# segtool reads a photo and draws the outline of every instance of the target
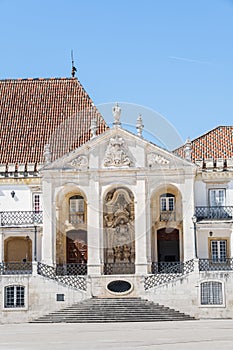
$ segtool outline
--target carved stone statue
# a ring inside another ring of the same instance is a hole
[[[122,255],[122,250],[120,246],[119,245],[115,247],[114,250],[114,254],[115,262],[117,263],[121,261]]]
[[[52,156],[50,148],[50,144],[46,144],[44,148],[44,156],[45,164],[47,164],[51,163]]]
[[[131,251],[130,247],[129,247],[126,245],[124,245],[123,248],[123,258],[124,262],[130,262]]]
[[[114,126],[120,126],[121,124],[120,120],[121,114],[121,109],[118,104],[117,102],[114,107],[112,109],[114,120]]]

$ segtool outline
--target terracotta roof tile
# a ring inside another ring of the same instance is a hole
[[[34,79],[31,78],[27,79],[14,79],[0,80],[0,164],[11,163],[43,163],[43,154],[45,144],[50,143],[53,156],[53,160],[76,148],[86,141],[90,139],[90,124],[93,117],[97,117],[98,134],[106,130],[107,125],[90,98],[80,83],[77,78],[56,78],[48,79],[40,78]]]
[[[198,160],[209,159],[209,158],[216,159],[220,158],[224,159],[228,159],[233,157],[233,126],[219,126],[199,137],[191,141],[192,145],[192,161],[194,162]],[[184,149],[185,145],[184,145],[174,150],[174,153],[184,158]]]

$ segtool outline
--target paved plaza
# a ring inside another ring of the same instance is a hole
[[[108,349],[114,350],[118,349],[129,350],[133,349],[140,350],[156,349],[163,350],[191,350],[196,349],[201,350],[206,349],[217,350],[233,350],[233,320],[202,320],[199,321],[140,323],[82,324],[16,324],[0,325],[0,350],[63,350],[92,350],[96,349],[101,350]]]

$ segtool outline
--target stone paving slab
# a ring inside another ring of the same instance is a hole
[[[87,350],[103,350],[108,349],[114,350],[118,349],[129,350],[148,350],[152,349],[159,350],[203,350],[207,349],[216,350],[233,350],[233,320],[201,320],[199,321],[165,322],[143,323],[137,323],[85,324],[0,324],[0,350]]]

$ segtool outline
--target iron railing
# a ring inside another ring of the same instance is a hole
[[[80,290],[85,291],[87,290],[87,284],[86,277],[79,276],[75,275],[58,275],[57,272],[56,267],[51,266],[38,262],[38,265],[37,270],[38,274],[44,277],[46,277],[56,281],[64,285],[73,287]]]
[[[169,283],[182,278],[184,276],[194,271],[194,260],[188,260],[190,261],[182,262],[166,262],[152,263],[152,270],[154,269],[153,275],[152,275],[145,277],[144,282],[144,289],[147,290],[151,288],[153,288],[163,284]]]
[[[17,275],[28,274],[32,274],[32,262],[3,262],[1,263],[0,264],[0,275]]]
[[[182,262],[152,262],[151,269],[152,274],[155,274],[160,273],[158,274],[165,273],[182,273],[184,269],[184,263]]]
[[[176,221],[176,215],[175,211],[161,211],[160,214],[160,221]]]
[[[233,217],[233,206],[199,206],[195,207],[195,216],[197,217],[197,221],[208,219],[217,220],[225,220],[223,219],[231,220]]]
[[[233,258],[225,258],[223,259],[214,259],[216,260],[210,259],[199,259],[199,271],[228,271],[233,270]]]
[[[135,264],[133,263],[127,263],[121,262],[123,263],[105,263],[104,266],[104,273],[105,275],[126,274],[134,274],[135,272]]]
[[[78,214],[74,213],[76,214],[70,214],[69,217],[69,222],[72,224],[83,224],[84,222],[84,216],[83,212],[82,214]]]
[[[37,212],[33,211],[3,211],[5,212],[0,212],[0,225],[3,226],[11,226],[30,225],[34,226],[32,225],[42,224],[43,220],[43,212],[41,211]]]
[[[85,263],[68,263],[66,264],[58,264],[56,267],[56,274],[61,276],[68,275],[87,275],[87,264]]]

